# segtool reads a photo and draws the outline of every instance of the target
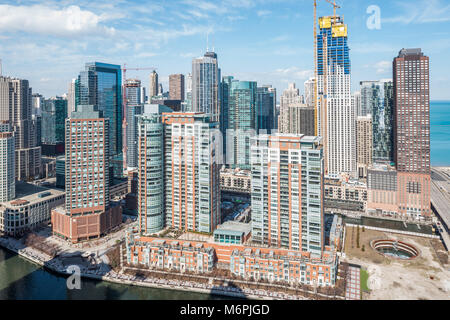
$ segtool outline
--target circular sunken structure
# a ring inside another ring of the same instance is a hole
[[[406,260],[410,260],[415,258],[419,255],[419,251],[415,247],[410,244],[400,241],[394,240],[385,239],[381,240],[373,240],[371,243],[372,248],[382,255],[386,257],[399,259]]]

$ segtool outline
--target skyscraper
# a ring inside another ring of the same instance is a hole
[[[305,104],[309,107],[314,107],[314,100],[315,102],[314,95],[315,80],[314,78],[310,78],[310,79],[304,82],[304,94]]]
[[[158,75],[154,69],[153,71],[150,75],[149,80],[149,100],[151,100],[151,98],[158,95],[159,89],[158,79]]]
[[[44,155],[53,156],[64,153],[65,133],[65,120],[67,117],[67,103],[68,101],[60,97],[54,97],[44,100],[41,115],[42,113],[42,131],[41,129],[42,152]]]
[[[281,97],[280,104],[280,115],[278,121],[278,128],[280,132],[289,133],[289,106],[292,104],[298,104],[303,103],[302,98],[299,92],[299,90],[294,83],[290,83],[287,89],[283,93]]]
[[[359,91],[357,91],[353,93],[353,99],[357,116],[363,116],[365,115],[363,111],[362,112],[361,101],[361,92]]]
[[[356,173],[356,145],[355,120],[356,114],[355,105],[352,101],[349,49],[347,43],[348,39],[347,26],[343,22],[343,18],[339,16],[319,17],[319,25],[320,31],[317,35],[317,59],[316,66],[318,98],[317,105],[317,123],[318,135],[324,137],[325,170],[326,174]]]
[[[227,130],[229,127],[229,99],[231,84],[234,78],[233,76],[224,76],[220,84],[220,95],[219,93],[220,99],[221,110],[220,117],[220,131],[222,132],[223,140],[223,154],[226,158],[227,140]]]
[[[357,137],[356,141],[357,147],[357,160],[358,176],[362,178],[363,177],[367,177],[367,172],[368,168],[372,163],[372,144],[373,140],[372,135],[372,117],[370,114],[367,116],[361,116],[357,117],[356,124],[356,129]]]
[[[121,69],[120,65],[115,65],[97,62],[86,63],[85,67],[85,71],[81,71],[76,83],[76,99],[75,97],[76,108],[80,105],[93,105],[95,110],[101,112],[105,118],[109,118],[109,138],[110,156],[113,157],[122,153],[122,111],[123,107],[122,98],[122,82]]]
[[[146,89],[145,87],[141,87],[141,97],[140,99],[141,103],[146,103],[147,99],[146,93]]]
[[[227,145],[226,150],[227,159],[226,163],[231,165],[234,168],[238,167],[242,169],[250,170],[250,139],[257,134],[256,102],[257,98],[257,82],[232,80],[229,87],[228,108],[228,116],[226,136]]]
[[[402,49],[394,60],[393,65],[394,95],[394,159],[398,173],[399,207],[400,213],[410,216],[426,216],[431,213],[430,204],[430,98],[429,75],[429,58],[422,53],[421,49]]]
[[[273,129],[277,128],[275,124],[276,120],[275,113],[276,115],[276,91],[269,85],[264,86],[257,88],[257,101],[256,111],[257,119],[257,132],[259,133],[260,130],[266,130],[266,133],[270,133]]]
[[[139,192],[138,200],[140,231],[147,234],[159,231],[165,227],[172,227],[180,230],[212,233],[220,222],[220,199],[219,176],[220,166],[219,151],[220,145],[216,136],[219,132],[219,123],[210,121],[209,117],[201,113],[192,113],[168,112],[167,107],[159,105],[153,105],[153,111],[148,107],[143,115],[138,117],[139,145]]]
[[[138,79],[126,79],[125,82],[125,86],[127,102],[127,105],[138,105],[142,103],[141,98],[141,81]]]
[[[38,134],[36,131],[38,127],[38,122],[33,122],[32,113],[32,91],[27,80],[5,77],[0,77],[0,121],[8,121],[14,131],[15,143],[15,151],[16,171],[15,175],[17,180],[24,181],[38,177],[40,175],[41,161],[41,148],[38,144]]]
[[[192,75],[190,72],[186,77],[186,82],[185,101],[181,104],[183,105],[182,110],[184,112],[191,112],[192,110]]]
[[[72,79],[72,80],[69,84],[68,92],[67,97],[67,114],[69,115],[77,109],[75,109],[76,85],[76,80],[78,79]]]
[[[164,124],[162,120],[162,112],[171,112],[168,107],[160,105],[150,105],[150,111],[147,105],[147,112],[142,115],[137,117],[138,145],[138,152],[139,156],[138,167],[138,198],[139,228],[141,233],[148,234],[160,231],[165,227],[165,175],[164,132]]]
[[[203,112],[211,116],[214,121],[219,121],[220,114],[219,97],[219,92],[220,70],[218,66],[217,54],[213,52],[206,52],[204,56],[192,60],[192,110],[195,112]]]
[[[32,115],[41,115],[42,107],[45,99],[42,95],[38,93],[34,93],[33,95],[32,93]]]
[[[0,121],[0,202],[6,202],[11,200],[15,198],[15,156],[14,137],[12,129],[8,121]]]
[[[314,107],[308,107],[308,105],[300,103],[291,103],[287,109],[288,118],[287,127],[283,130],[287,130],[282,133],[301,134],[310,136],[314,136],[315,124],[315,111]]]
[[[126,107],[126,125],[124,129],[125,134],[124,145],[125,165],[130,168],[134,168],[137,167],[137,122],[136,115],[142,114],[143,104],[141,100],[141,81],[137,79],[127,79],[125,82],[125,87],[127,100]]]
[[[393,162],[393,104],[394,100],[393,93],[393,85],[392,80],[382,80],[378,81],[361,81],[360,83],[361,115],[372,115],[373,139],[373,161],[388,163]]]
[[[185,93],[185,78],[183,74],[171,74],[173,75],[169,75],[169,99],[172,100],[177,100],[184,101]]]
[[[320,137],[310,137],[301,135],[285,134],[277,134],[275,135],[259,135],[252,139],[251,178],[252,190],[251,194],[252,212],[252,238],[255,243],[309,252],[314,256],[321,256],[324,245],[323,171],[323,153]]]
[[[76,242],[100,236],[121,223],[121,206],[110,204],[109,179],[110,162],[109,151],[109,119],[103,118],[100,111],[96,111],[93,105],[77,105],[77,111],[72,113],[70,118],[66,120],[66,145],[65,178],[66,200],[65,207],[58,207],[52,211],[52,224],[54,233],[66,239]]]

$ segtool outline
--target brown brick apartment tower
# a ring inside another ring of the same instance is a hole
[[[120,206],[114,206],[110,203],[109,184],[109,119],[103,118],[99,112],[94,110],[93,105],[77,105],[77,111],[72,113],[70,118],[66,120],[66,164],[65,171],[66,181],[65,185],[66,191],[66,200],[65,207],[58,207],[52,211],[52,224],[54,233],[73,242],[81,241],[99,237],[111,229],[120,224],[122,219]]]
[[[420,49],[402,49],[394,60],[393,64],[394,96],[394,155],[398,176],[398,203],[400,213],[416,217],[420,215],[425,216],[430,215],[430,101],[429,74],[429,57],[425,56]]]

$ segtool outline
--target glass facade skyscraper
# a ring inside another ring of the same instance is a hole
[[[257,89],[257,82],[247,81],[232,80],[229,84],[229,89],[227,119],[227,124],[226,139],[227,147],[226,151],[227,157],[227,161],[233,168],[238,167],[242,169],[250,170],[250,140],[256,133],[257,126],[256,111]]]
[[[43,144],[57,144],[65,142],[65,120],[67,117],[67,100],[60,97],[45,100],[43,104],[41,113],[42,117],[41,138]]]
[[[76,82],[76,86],[75,90],[76,94],[75,103],[77,108],[78,105],[93,105],[96,111],[101,112],[102,116],[109,119],[110,123],[110,133],[109,137],[110,155],[114,156],[122,153],[122,88],[121,69],[120,65],[116,65],[97,62],[94,62],[85,64],[85,70],[81,72]]]
[[[126,126],[124,129],[125,136],[124,145],[124,153],[126,156],[126,166],[130,168],[137,168],[137,122],[136,115],[142,114],[143,110],[143,103],[141,100],[141,81],[137,79],[127,79],[125,82],[125,86],[127,102],[126,109]]]
[[[220,112],[219,99],[220,70],[218,66],[217,54],[213,52],[207,52],[204,56],[193,60],[192,65],[192,111],[197,112],[203,112],[208,115],[211,116],[214,121],[219,121]]]
[[[373,153],[372,157],[374,162],[393,162],[393,105],[394,101],[393,90],[393,82],[390,80],[382,80],[380,81],[361,81],[361,111],[367,115],[372,115],[372,121]]]
[[[271,86],[263,86],[257,88],[257,104],[256,109],[257,119],[257,123],[256,127],[259,134],[259,130],[266,130],[268,134],[273,129],[277,126],[275,126],[276,98],[275,91],[271,90]]]
[[[222,133],[223,139],[223,154],[226,155],[226,150],[227,146],[226,141],[226,132],[229,127],[228,122],[229,97],[231,83],[235,77],[231,76],[223,76],[220,86],[220,101],[221,106],[220,121],[220,129]]]

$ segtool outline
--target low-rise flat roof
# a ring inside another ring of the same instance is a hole
[[[65,191],[60,190],[56,189],[51,189],[47,188],[24,182],[18,181],[16,184],[16,198],[10,201],[2,203],[3,206],[12,208],[13,207],[38,203],[47,200],[47,198],[56,196],[65,195]]]
[[[250,223],[246,223],[234,221],[227,221],[222,224],[218,225],[216,231],[215,229],[214,234],[221,234],[242,236],[242,234],[248,235],[247,234],[252,231],[251,230],[251,225]]]

